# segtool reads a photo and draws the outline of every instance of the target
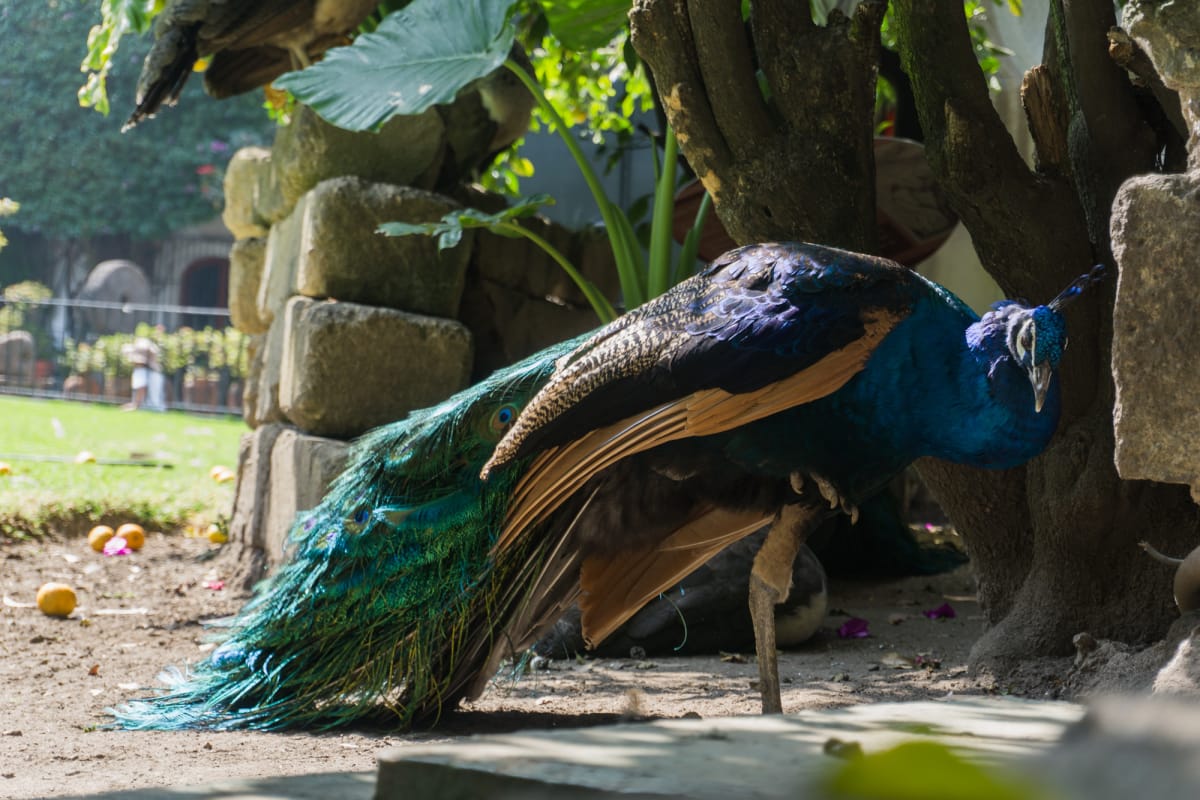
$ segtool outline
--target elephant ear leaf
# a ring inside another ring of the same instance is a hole
[[[321,62],[301,71],[288,73],[274,82],[334,125],[352,131],[374,130],[396,115],[419,114],[434,105],[451,102],[463,87],[495,70],[506,60],[516,35],[510,15],[515,0],[415,0],[410,5],[387,16],[373,33],[359,35],[351,46],[330,49]]]

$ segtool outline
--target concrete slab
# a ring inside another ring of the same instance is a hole
[[[480,736],[443,744],[405,746],[380,753],[377,799],[424,797],[452,800],[483,797],[561,798],[565,789],[571,797],[634,797],[711,799],[794,797],[836,764],[824,750],[831,739],[857,743],[868,753],[913,740],[936,740],[981,763],[1010,763],[1042,752],[1057,742],[1065,728],[1083,717],[1083,706],[1002,698],[972,698],[925,702],[865,705],[785,716],[674,720],[596,728]]]
[[[189,798],[218,798],[226,800],[369,800],[373,797],[374,773],[369,771],[357,772],[325,773],[279,777],[228,780],[200,786],[166,787],[63,797],[58,800],[82,800],[85,796],[89,800],[185,800]]]

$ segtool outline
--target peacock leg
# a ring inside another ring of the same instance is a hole
[[[787,600],[791,587],[794,562],[801,547],[809,533],[827,513],[826,509],[801,502],[784,506],[775,517],[762,546],[756,555],[749,583],[749,606],[754,629],[763,714],[782,713],[782,708],[774,614],[776,605]]]

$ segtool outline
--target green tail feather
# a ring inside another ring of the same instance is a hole
[[[401,725],[432,715],[463,697],[484,664],[493,640],[520,604],[521,581],[537,575],[538,553],[510,553],[498,564],[489,555],[522,464],[515,463],[480,482],[479,471],[512,419],[553,370],[555,359],[578,344],[572,341],[544,351],[433,407],[370,433],[356,444],[350,464],[318,507],[297,520],[290,534],[289,559],[261,584],[232,622],[211,656],[188,673],[172,670],[159,677],[168,685],[164,693],[126,703],[113,711],[118,726],[131,729],[332,727],[377,718]]]

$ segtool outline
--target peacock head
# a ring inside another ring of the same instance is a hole
[[[1104,266],[1100,264],[1071,283],[1063,292],[1046,304],[1030,308],[1014,301],[1003,301],[994,305],[994,312],[1003,318],[1008,349],[1013,358],[1027,374],[1034,392],[1035,411],[1041,411],[1054,373],[1068,344],[1067,325],[1061,310],[1089,287],[1104,278]]]

